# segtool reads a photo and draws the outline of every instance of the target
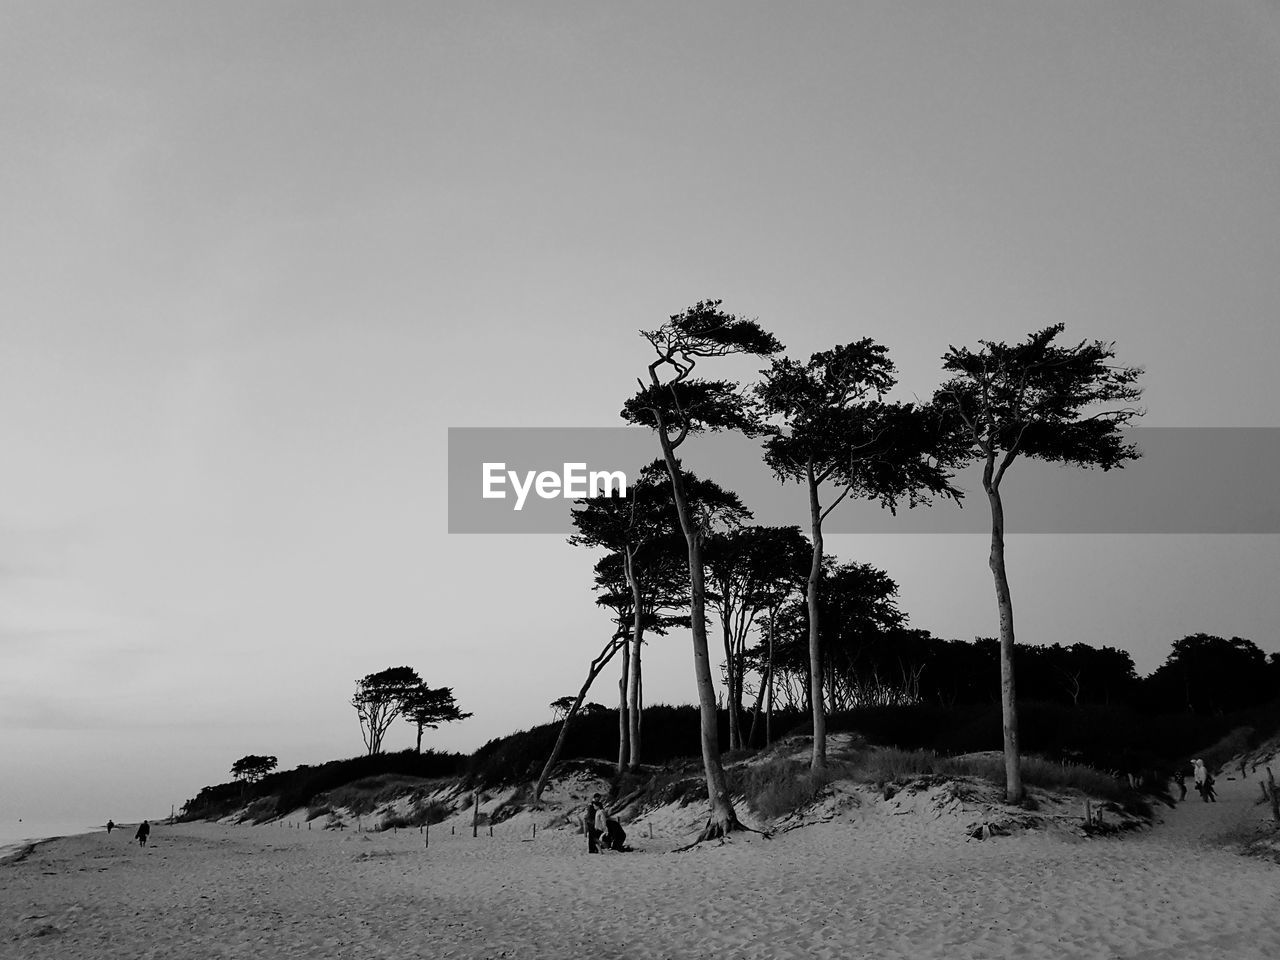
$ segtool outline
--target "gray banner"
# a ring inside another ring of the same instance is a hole
[[[1280,534],[1280,499],[1276,492],[1280,469],[1280,428],[1136,428],[1129,431],[1144,456],[1120,469],[1107,472],[1054,465],[1019,458],[1009,469],[1002,486],[1009,533],[1131,533]],[[448,511],[449,533],[571,533],[570,510],[576,497],[617,485],[620,471],[630,483],[644,465],[661,455],[655,434],[643,428],[451,428],[448,432]],[[760,443],[733,433],[691,437],[678,451],[686,467],[738,493],[760,524],[808,526],[807,496],[800,484],[779,482],[762,461]],[[847,500],[830,513],[823,530],[829,533],[986,533],[989,529],[989,514],[977,465],[960,472],[955,483],[967,493],[961,508],[949,500],[892,514],[873,503]],[[824,502],[829,503],[836,491],[824,486]]]

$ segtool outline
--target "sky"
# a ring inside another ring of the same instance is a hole
[[[283,768],[362,752],[351,695],[360,675],[403,663],[454,692],[474,718],[427,735],[426,746],[459,750],[550,719],[548,701],[574,691],[610,626],[589,593],[591,556],[555,536],[447,534],[446,441],[448,427],[612,426],[649,350],[636,333],[706,297],[762,322],[798,357],[867,335],[887,345],[900,371],[899,397],[928,396],[947,345],[1009,338],[1062,321],[1070,338],[1115,340],[1119,360],[1144,367],[1148,427],[1280,427],[1280,270],[1280,6],[1273,2],[873,3],[7,3],[0,11],[0,429],[0,814],[140,818],[180,805],[247,753],[278,755]],[[1179,636],[1198,631],[1244,636],[1280,652],[1277,536],[1026,536],[1010,538],[1009,563],[1021,641],[1120,645],[1149,673]],[[914,626],[962,639],[998,629],[983,536],[832,536],[833,552],[888,569]],[[673,634],[646,652],[646,700],[693,701],[688,637]],[[411,746],[413,729],[401,724],[388,746]]]

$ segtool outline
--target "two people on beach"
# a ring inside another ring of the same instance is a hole
[[[625,845],[626,835],[619,822],[607,816],[602,795],[596,792],[593,796],[584,813],[583,826],[588,839],[588,853],[598,853],[605,849],[622,852],[631,849]]]
[[[1214,779],[1205,766],[1203,759],[1197,758],[1193,760],[1195,788],[1201,796],[1203,802],[1216,802],[1217,798],[1214,789]]]

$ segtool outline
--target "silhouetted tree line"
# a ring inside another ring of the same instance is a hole
[[[1280,655],[1267,656],[1254,642],[1240,637],[1224,638],[1201,633],[1176,640],[1164,664],[1147,677],[1139,678],[1129,652],[1110,646],[1085,643],[1017,646],[1013,652],[1021,700],[1070,706],[1099,705],[1128,706],[1149,714],[1189,713],[1207,716],[1223,715],[1280,697]],[[844,617],[826,615],[823,625],[828,713],[864,708],[928,704],[946,707],[999,703],[999,640],[981,637],[973,641],[946,640],[905,626],[888,598],[893,582],[874,568],[847,564],[846,577],[855,572],[862,581],[862,590],[830,590],[834,607],[844,603]],[[775,694],[785,709],[804,709],[809,652],[804,603],[797,603],[780,613],[774,643]],[[749,651],[749,666],[762,673],[764,650],[760,645]]]

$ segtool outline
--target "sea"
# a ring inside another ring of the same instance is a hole
[[[105,825],[96,825],[83,820],[46,820],[27,818],[19,820],[15,818],[0,822],[0,860],[16,851],[32,841],[94,832],[101,829],[105,830]]]

